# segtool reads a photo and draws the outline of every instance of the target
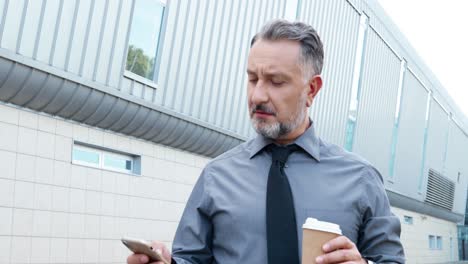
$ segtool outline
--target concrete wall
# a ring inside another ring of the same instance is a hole
[[[0,104],[0,263],[123,263],[129,252],[120,242],[121,236],[130,236],[148,239],[160,239],[170,245],[186,201],[194,183],[208,159],[203,157],[143,141],[47,116],[30,111]],[[142,175],[133,175],[103,170],[71,164],[72,140],[76,140],[141,156]]]
[[[401,238],[405,251],[408,264],[415,264],[444,263],[458,260],[457,226],[455,223],[425,215],[409,211],[394,207],[392,207],[393,213],[399,217],[402,227],[402,233]],[[429,246],[429,235],[442,236],[442,250],[430,249]],[[413,217],[413,223],[412,225],[404,223],[404,216],[408,216]],[[451,246],[450,239],[452,237],[452,244]]]

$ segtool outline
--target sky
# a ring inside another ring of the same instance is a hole
[[[468,76],[468,0],[377,0],[398,27],[445,88],[460,108],[465,114],[465,121],[468,117],[468,84],[466,80]]]

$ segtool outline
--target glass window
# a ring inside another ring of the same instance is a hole
[[[442,250],[442,238],[441,236],[437,236],[436,239],[436,245],[438,250]]]
[[[160,44],[161,35],[165,5],[164,1],[158,0],[137,0],[134,5],[134,9],[133,14],[130,32],[126,65],[126,70],[150,80],[155,81],[158,71],[158,52]]]
[[[114,152],[110,150],[92,146],[84,143],[74,142],[73,149],[72,160],[74,164],[89,166],[104,169],[111,170],[136,174],[140,174],[141,158],[135,155],[125,154],[118,151]]]
[[[404,216],[404,222],[407,224],[412,225],[413,223],[413,217],[409,216]]]
[[[104,154],[104,167],[106,168],[127,171],[131,172],[133,163],[132,158],[127,156],[122,155],[108,154]]]
[[[429,235],[429,248],[431,249],[435,249],[436,247],[436,245],[435,236],[431,235]]]
[[[73,150],[73,157],[72,157],[74,162],[86,165],[97,166],[99,166],[100,162],[100,156],[99,152],[88,148],[82,147],[74,147]]]

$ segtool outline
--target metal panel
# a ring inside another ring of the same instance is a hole
[[[127,35],[129,34],[129,27],[130,17],[132,9],[132,1],[123,1],[121,0],[120,15],[117,20],[118,24],[115,25],[116,32],[115,33],[115,38],[112,44],[114,45],[112,51],[108,67],[108,74],[106,83],[108,86],[117,88],[121,79],[123,78],[123,71],[126,60]]]
[[[464,214],[457,213],[449,211],[439,207],[402,195],[402,194],[387,190],[387,194],[391,205],[396,207],[425,215],[429,215],[438,218],[457,223],[463,221],[464,217]]]
[[[89,30],[87,33],[87,40],[84,44],[84,49],[82,67],[82,71],[80,75],[90,80],[94,80],[97,60],[99,52],[98,53],[98,48],[102,49],[105,47],[100,47],[101,39],[102,41],[101,35],[103,30],[102,26],[105,20],[106,8],[108,0],[104,1],[95,1],[93,7],[91,20],[89,21],[90,25]]]
[[[9,2],[8,0],[1,0],[0,3],[0,15],[1,13],[0,22],[0,46],[1,48],[1,43],[3,36],[4,28],[5,24],[6,16],[8,10],[8,6]]]
[[[424,136],[426,104],[428,93],[424,87],[417,79],[411,71],[407,71],[403,88],[403,93],[401,105],[398,139],[396,148],[394,172],[393,182],[396,183],[392,187],[396,188],[404,194],[415,198],[419,198],[416,191],[418,186],[418,180],[421,169],[422,156]]]
[[[98,82],[102,84],[106,84],[107,82],[108,68],[110,67],[109,63],[111,60],[111,54],[114,48],[115,38],[115,28],[118,23],[117,19],[120,15],[121,9],[121,1],[112,0],[114,1],[109,1],[106,7],[106,14],[105,21],[102,21],[102,33],[101,31],[102,37],[99,48],[98,57],[96,62],[95,77],[94,79]]]
[[[429,118],[429,124],[428,129],[426,153],[424,165],[423,177],[423,190],[425,190],[427,176],[430,168],[439,171],[443,170],[444,155],[446,143],[446,135],[448,127],[448,118],[447,114],[439,104],[439,103],[432,98],[431,107]]]
[[[58,26],[57,19],[59,12],[60,2],[57,0],[47,0],[44,9],[44,13],[42,22],[39,26],[41,30],[37,36],[36,43],[37,48],[36,54],[33,54],[33,57],[38,60],[43,62],[49,64],[49,60],[51,53],[53,50],[52,48],[54,40],[54,35]],[[39,12],[39,10],[36,11]]]
[[[18,0],[16,1],[7,1],[8,5],[6,11],[5,21],[3,27],[2,37],[1,40],[0,47],[13,51],[16,51],[21,25],[24,21],[23,20],[23,13],[25,6],[25,0]]]
[[[34,52],[35,42],[37,33],[41,18],[42,5],[46,5],[44,1],[36,0],[38,1],[28,1],[27,10],[25,16],[25,20],[19,48],[18,53],[28,57],[32,57]]]
[[[300,15],[299,20],[304,21],[312,25],[318,32],[324,45],[325,54],[324,67],[322,74],[324,81],[324,85],[315,100],[311,108],[311,115],[316,124],[317,132],[322,138],[339,145],[343,145],[344,139],[346,122],[351,94],[351,88],[353,79],[354,65],[356,53],[360,18],[359,14],[345,1],[333,1],[322,0],[318,1],[300,1]]]
[[[455,212],[464,213],[465,211],[465,207],[466,199],[464,199],[466,194],[466,175],[468,175],[468,158],[466,154],[466,150],[468,149],[468,138],[452,120],[449,125],[450,125],[450,131],[447,150],[447,157],[446,157],[444,173],[448,178],[457,183],[455,193],[454,210]]]
[[[84,54],[86,54],[86,34],[88,23],[90,23],[91,18],[90,15],[93,7],[92,0],[80,0],[78,7],[74,30],[72,35],[73,37],[69,51],[69,55],[68,64],[65,69],[70,72],[74,73],[78,75],[80,71],[81,62]]]
[[[158,84],[159,88],[156,98],[157,103],[207,122],[241,133],[247,128],[248,120],[244,95],[240,91],[245,89],[245,65],[250,38],[264,22],[283,12],[284,5],[265,0],[257,1],[206,1],[171,1],[166,28],[166,33]],[[225,118],[227,113],[234,113],[233,118]],[[192,11],[199,10],[197,14]]]
[[[427,189],[425,201],[433,205],[441,207],[448,210],[452,210],[453,208],[454,199],[455,183],[444,176],[440,173],[432,169],[429,169]]]
[[[68,119],[129,135],[137,135],[145,139],[170,146],[184,146],[183,149],[212,157],[220,154],[241,143],[245,139],[228,132],[209,125],[201,126],[195,120],[150,104],[143,101],[110,89],[92,82],[86,82],[68,73],[64,73],[51,66],[45,66],[38,70],[38,62],[19,63],[8,58],[16,58],[20,55],[0,51],[0,100],[11,103],[19,104],[25,107],[55,115]]]
[[[51,56],[50,60],[53,66],[57,67],[64,70],[68,52],[70,50],[69,46],[73,35],[71,31],[73,27],[75,16],[75,10],[78,6],[76,1],[61,1],[61,7],[59,10],[59,18],[57,22],[58,29],[56,38],[54,42]]]
[[[366,158],[379,170],[384,178],[388,175],[389,169],[389,162],[391,154],[391,147],[392,131],[397,98],[400,70],[400,60],[377,34],[371,28],[368,33],[368,37],[364,61],[363,75],[355,135],[354,151]]]

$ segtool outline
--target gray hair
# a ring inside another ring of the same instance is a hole
[[[300,62],[304,76],[307,79],[314,74],[320,74],[322,70],[324,57],[323,45],[317,32],[312,26],[301,22],[290,22],[286,20],[279,19],[275,19],[264,25],[260,32],[259,32],[251,39],[251,48],[255,42],[260,39],[272,41],[287,39],[288,40],[299,41],[301,48]]]

